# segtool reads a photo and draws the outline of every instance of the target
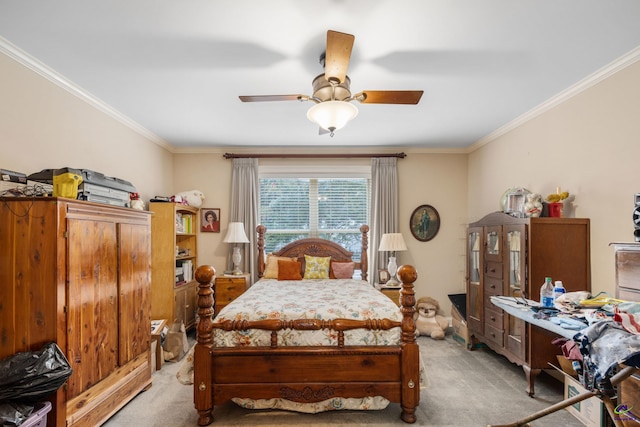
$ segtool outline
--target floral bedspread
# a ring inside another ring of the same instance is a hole
[[[251,320],[280,319],[284,320],[305,319],[328,319],[342,318],[359,320],[387,318],[396,321],[402,321],[402,315],[398,306],[386,296],[364,281],[355,279],[320,279],[296,281],[280,281],[273,279],[262,279],[254,284],[249,290],[220,311],[215,320],[220,321],[227,319]],[[287,329],[278,332],[278,346],[304,346],[337,345],[337,332],[328,330],[310,331],[299,331]],[[270,346],[270,331],[253,330],[245,331],[225,331],[214,329],[214,342],[216,347],[257,346]],[[401,340],[401,331],[399,327],[384,331],[370,331],[359,329],[345,332],[345,345],[398,345]]]
[[[402,315],[398,306],[386,296],[364,281],[355,279],[320,279],[296,281],[280,281],[273,279],[261,279],[246,292],[223,309],[216,317],[217,322],[225,319],[248,320],[279,319],[287,320],[300,319],[327,319],[343,318],[360,320],[386,318],[396,321],[402,321]],[[338,397],[315,403],[299,403],[280,398],[266,399],[232,398],[237,405],[250,409],[278,409],[309,413],[344,409],[359,410],[378,410],[386,407],[390,401],[380,396],[360,398],[344,398]],[[252,346],[270,346],[270,331],[225,331],[214,329],[214,346],[219,347]],[[320,345],[337,345],[337,333],[328,331],[303,331],[286,330],[278,332],[278,345],[285,346]],[[345,331],[345,345],[398,345],[401,341],[401,329],[397,327],[386,331],[373,331],[361,330]],[[193,347],[187,355],[177,375],[178,380],[183,384],[193,384]],[[420,387],[426,388],[426,378],[423,363],[420,359]]]

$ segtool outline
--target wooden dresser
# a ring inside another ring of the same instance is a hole
[[[66,384],[52,396],[52,410],[48,415],[48,426],[99,426],[142,390],[151,385],[150,358],[150,213],[131,209],[61,198],[2,198],[0,205],[0,359],[22,351],[33,351],[54,340],[67,357],[74,371]]]
[[[215,283],[214,293],[215,303],[215,311],[214,315],[218,315],[219,311],[247,290],[250,284],[250,277],[249,273],[244,275],[232,276],[215,276]]]
[[[389,288],[379,287],[380,292],[382,293],[392,300],[396,305],[401,306],[400,301],[400,288]]]
[[[614,249],[615,259],[616,295],[617,298],[630,301],[640,301],[640,243],[611,243]],[[619,392],[618,403],[626,405],[629,408],[634,408],[633,413],[638,414],[637,410],[640,409],[640,376],[635,375],[625,380],[619,385]],[[638,426],[638,423],[625,417],[620,418],[624,426]]]
[[[477,343],[482,342],[496,352],[505,356],[512,362],[522,366],[528,379],[527,393],[534,395],[534,378],[541,370],[548,368],[548,362],[555,362],[560,349],[551,343],[552,336],[544,330],[511,316],[491,303],[491,297],[500,295],[526,298],[539,301],[540,288],[547,276],[555,280],[562,280],[567,291],[591,290],[590,253],[590,219],[562,218],[516,218],[497,211],[468,226],[467,235],[467,322],[472,341],[469,345],[470,350]]]

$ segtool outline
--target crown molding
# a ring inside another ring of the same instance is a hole
[[[54,84],[85,102],[124,125],[138,134],[165,149],[173,153],[174,147],[154,133],[145,128],[92,94],[49,67],[15,46],[7,40],[0,36],[0,52],[32,71],[43,77]]]
[[[514,129],[535,118],[594,86],[618,72],[640,60],[640,46],[639,46],[605,66],[573,85],[525,113],[503,126],[495,130],[477,141],[468,148],[467,153],[470,153],[495,140]]]
[[[174,154],[216,153],[220,151],[220,147],[210,148],[203,147],[191,148],[175,147],[154,133],[139,124],[54,70],[39,61],[0,36],[0,52],[107,115],[153,143]],[[469,154],[490,143],[514,129],[552,109],[613,75],[640,60],[640,46],[602,68],[508,123],[478,140],[466,149],[427,148],[410,147],[409,151],[414,153],[447,154]]]

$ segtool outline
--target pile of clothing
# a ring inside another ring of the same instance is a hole
[[[640,368],[640,303],[619,300],[602,293],[593,298],[581,299],[582,295],[571,295],[577,293],[568,293],[556,302],[555,313],[547,312],[539,316],[549,316],[548,320],[568,329],[574,329],[578,331],[572,340],[557,339],[553,342],[562,348],[563,354],[567,359],[571,360],[583,386],[590,390],[598,389],[606,394],[615,393],[609,382],[609,378],[615,373],[620,364]]]

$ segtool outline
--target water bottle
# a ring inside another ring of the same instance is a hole
[[[563,285],[562,281],[555,281],[555,283],[553,291],[554,297],[554,302],[558,297],[562,295],[566,292],[566,290]]]
[[[540,308],[552,308],[554,305],[554,288],[551,277],[546,277],[544,283],[541,288],[540,293]]]

